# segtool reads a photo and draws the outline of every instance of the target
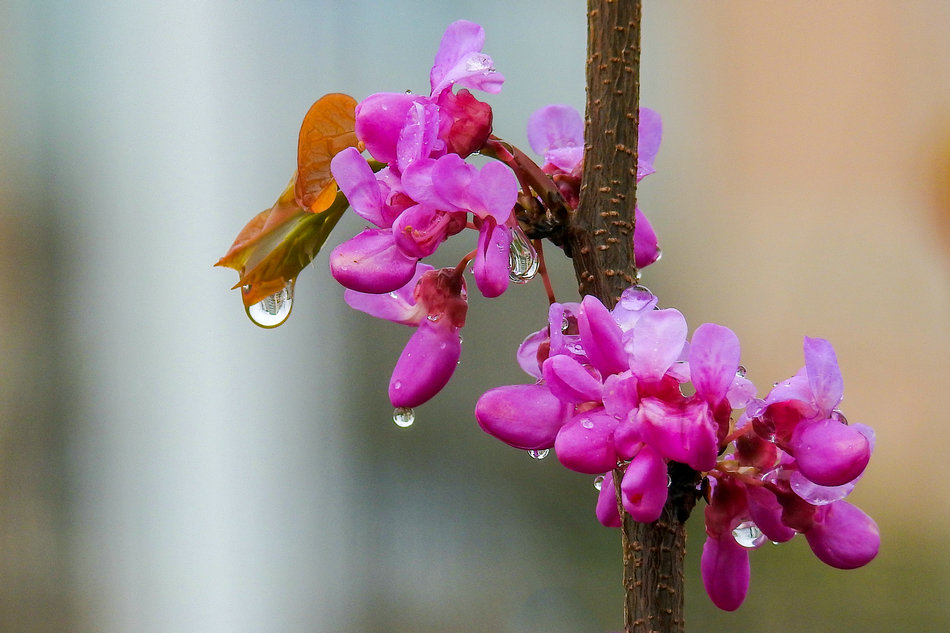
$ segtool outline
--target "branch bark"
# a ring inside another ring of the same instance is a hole
[[[637,281],[633,244],[635,225],[636,181],[638,155],[639,85],[641,0],[588,0],[587,102],[585,128],[585,158],[579,204],[571,219],[567,235],[567,252],[572,254],[581,295],[592,294],[610,308],[615,305],[624,289]],[[626,633],[682,633],[684,629],[684,564],[686,539],[685,522],[696,503],[697,472],[681,464],[670,463],[670,495],[660,520],[650,524],[635,523],[622,509],[623,582],[625,593],[624,617]],[[614,472],[619,505],[622,471]]]

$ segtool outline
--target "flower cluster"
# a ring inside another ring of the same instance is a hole
[[[535,113],[528,124],[530,145],[546,159],[544,165],[526,171],[523,154],[492,136],[491,106],[476,99],[467,88],[497,93],[503,81],[490,57],[481,52],[485,32],[477,24],[459,20],[447,28],[430,74],[430,94],[374,93],[355,107],[355,135],[374,160],[365,160],[358,147],[345,148],[332,158],[331,173],[354,212],[373,225],[336,248],[330,256],[330,272],[346,289],[345,300],[353,307],[382,318],[419,328],[406,345],[390,381],[389,393],[392,404],[400,409],[418,406],[436,394],[450,379],[459,358],[458,330],[464,322],[466,299],[463,272],[470,259],[476,287],[487,298],[497,297],[506,291],[510,281],[525,282],[538,271],[537,252],[519,223],[517,209],[541,203],[536,191],[556,185],[566,207],[576,207],[583,154],[583,123],[578,112],[566,106],[550,106]],[[445,240],[467,229],[478,231],[476,249],[456,267],[434,271],[420,261],[434,254]],[[638,179],[650,173],[662,131],[658,115],[644,108],[643,144]],[[634,239],[638,266],[645,266],[660,257],[655,234],[637,208],[637,229]],[[478,168],[464,160],[476,150],[499,159]],[[441,280],[438,285],[421,286],[427,275]],[[445,305],[451,305],[452,318],[441,319]]]
[[[575,471],[603,476],[595,512],[602,524],[619,527],[621,520],[612,476],[620,475],[621,506],[635,521],[652,522],[660,518],[667,500],[670,462],[685,464],[702,475],[709,502],[705,512],[707,538],[700,566],[707,593],[720,609],[734,610],[743,602],[749,582],[749,550],[767,541],[783,542],[802,532],[819,560],[844,569],[865,565],[877,554],[879,539],[876,523],[845,500],[868,463],[875,437],[869,427],[849,424],[837,408],[844,388],[832,345],[821,339],[805,338],[805,366],[793,377],[776,385],[763,400],[758,398],[740,363],[740,341],[730,329],[710,322],[699,326],[688,341],[687,321],[677,309],[657,309],[657,298],[640,285],[628,288],[612,311],[591,295],[578,303],[552,304],[547,327],[529,336],[518,350],[519,365],[537,381],[532,384],[502,386],[488,391],[477,401],[476,418],[482,429],[513,447],[533,451],[554,450],[561,464]]]

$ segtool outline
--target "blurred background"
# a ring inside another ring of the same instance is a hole
[[[294,169],[298,125],[312,102],[326,92],[428,91],[428,71],[445,25],[464,16],[487,28],[487,51],[507,80],[502,93],[492,97],[496,133],[527,149],[524,126],[530,112],[551,102],[584,106],[585,9],[578,0],[433,2],[150,0],[138,2],[6,0],[0,4],[0,290],[5,298],[0,324],[0,630],[48,632],[603,632],[622,626],[619,534],[596,523],[592,479],[561,468],[553,456],[539,462],[480,433],[471,412],[485,388],[524,380],[513,358],[517,343],[545,321],[542,284],[514,287],[493,303],[473,296],[461,365],[449,388],[419,411],[411,429],[396,428],[385,392],[389,374],[409,331],[347,309],[325,265],[328,251],[362,226],[349,215],[297,284],[294,314],[273,332],[255,328],[243,313],[233,271],[212,268],[247,219],[276,200]],[[738,613],[717,612],[700,583],[701,511],[691,521],[687,607],[688,631],[945,631],[950,618],[950,479],[946,474],[950,293],[950,4],[943,1],[665,2],[645,1],[641,101],[663,114],[665,130],[656,173],[641,184],[639,199],[659,234],[665,257],[644,273],[643,283],[696,324],[723,322],[739,333],[748,374],[763,389],[800,368],[802,335],[832,339],[846,378],[845,413],[878,430],[876,456],[852,499],[881,524],[882,554],[866,568],[842,573],[816,561],[803,539],[752,553],[752,589]],[[570,263],[548,248],[560,300],[577,297]],[[446,266],[471,247],[461,238],[436,261]]]

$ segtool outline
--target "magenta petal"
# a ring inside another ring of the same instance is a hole
[[[658,381],[680,356],[686,341],[687,329],[686,318],[677,310],[672,308],[651,311],[642,315],[637,322],[633,330],[628,333],[629,337],[624,347],[631,358],[631,369],[638,378],[649,381]]]
[[[613,471],[607,471],[601,484],[596,504],[595,513],[600,523],[606,527],[621,527],[622,523],[622,519],[620,515],[616,497],[616,491],[613,479]]]
[[[444,212],[439,211],[428,205],[419,204],[408,208],[397,217],[392,228],[395,242],[404,253],[421,259],[434,253],[446,238],[449,227],[449,219]]]
[[[456,328],[433,323],[424,319],[408,342],[396,364],[390,381],[389,392],[390,401],[394,407],[416,407],[429,400],[441,390],[451,377],[458,363],[461,351],[461,342]]]
[[[627,370],[620,374],[613,374],[604,379],[603,396],[603,401],[606,411],[619,419],[623,419],[638,406],[639,402],[638,384],[637,379]]]
[[[396,290],[406,284],[414,276],[418,259],[404,254],[394,242],[391,229],[367,229],[335,248],[329,258],[331,272],[334,278],[345,287],[357,291],[377,294]]]
[[[724,400],[730,387],[735,380],[740,358],[740,345],[738,337],[728,328],[717,324],[705,323],[698,327],[692,337],[688,358],[691,380],[698,394],[710,404],[715,405]]]
[[[582,473],[595,474],[606,472],[617,466],[617,456],[614,450],[612,436],[618,423],[617,419],[600,409],[577,414],[559,430],[554,446],[559,460],[565,467]]]
[[[577,404],[591,401],[600,402],[602,395],[602,382],[576,360],[570,356],[558,355],[547,358],[542,365],[542,376],[551,393],[564,402],[571,404]]]
[[[585,353],[591,363],[595,367],[605,376],[623,372],[628,368],[627,359],[622,342],[622,332],[608,309],[595,297],[588,295],[583,298],[577,319],[578,327]]]
[[[356,110],[355,131],[359,140],[363,142],[370,153],[376,160],[385,163],[395,163],[397,156],[397,143],[406,121],[406,116],[413,103],[422,98],[417,95],[402,93],[374,93],[357,105]]]
[[[711,600],[718,608],[728,611],[735,611],[742,603],[747,593],[750,577],[748,550],[737,543],[730,533],[723,533],[719,538],[707,537],[701,557],[701,570],[704,587]]]
[[[636,522],[650,523],[659,519],[668,496],[668,479],[666,462],[656,451],[645,445],[633,458],[627,467],[621,483],[623,506]]]
[[[781,522],[782,508],[773,492],[762,486],[747,486],[748,511],[751,519],[767,538],[775,542],[785,542],[793,538],[796,532]]]
[[[800,424],[796,429],[792,439],[792,447],[801,474],[815,483],[824,486],[840,486],[853,480],[863,472],[870,459],[870,446],[868,440],[860,430],[830,418],[813,422]]]
[[[635,209],[635,225],[633,242],[634,248],[635,263],[638,268],[645,268],[659,259],[660,253],[657,236],[651,224],[647,218],[637,206]]]
[[[516,448],[527,450],[537,450],[548,449],[554,446],[556,435],[567,419],[568,411],[567,406],[551,394],[544,385],[510,385],[489,390],[479,398],[475,411],[475,417],[480,427],[487,433]]]
[[[686,464],[699,471],[708,471],[715,467],[718,453],[717,434],[717,425],[707,405],[699,400],[671,403],[655,398],[646,398],[641,401],[635,419],[641,426],[641,431],[644,441],[650,445],[668,459]]]
[[[510,280],[509,271],[510,262],[509,253],[511,238],[510,232],[506,226],[497,224],[490,218],[484,221],[480,229],[477,250],[473,266],[473,272],[478,289],[487,298],[493,298],[502,294],[507,288]]]
[[[820,413],[826,416],[840,403],[843,395],[843,380],[834,350],[830,342],[824,339],[804,337],[804,346],[805,366],[809,385]]]
[[[851,569],[863,566],[869,562],[877,555],[880,542],[879,530],[877,524],[861,510],[845,501],[839,501],[820,509],[815,525],[805,533],[807,541],[814,553],[822,562],[839,569]]]
[[[370,166],[356,148],[349,147],[334,156],[331,162],[331,171],[340,189],[346,197],[350,205],[357,214],[377,226],[385,228],[386,224],[382,214],[383,200],[378,181]]]

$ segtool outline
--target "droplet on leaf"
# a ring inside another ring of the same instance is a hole
[[[276,327],[284,323],[290,315],[293,303],[293,299],[295,280],[292,279],[285,284],[284,288],[255,304],[245,307],[246,312],[251,321],[260,327],[268,329]]]

